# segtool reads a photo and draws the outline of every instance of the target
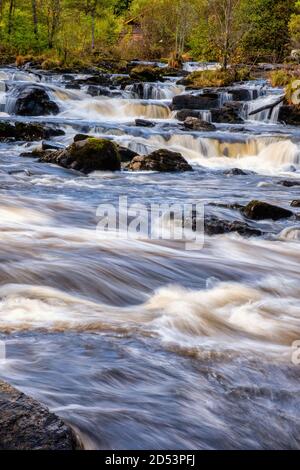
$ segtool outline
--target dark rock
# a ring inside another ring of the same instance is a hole
[[[224,175],[233,176],[237,176],[239,175],[244,176],[248,174],[242,170],[238,168],[231,168],[233,169],[226,170],[224,171]]]
[[[131,70],[130,75],[132,79],[144,82],[154,82],[159,81],[163,79],[161,71],[162,70],[158,67],[146,66],[138,65]]]
[[[42,150],[61,150],[65,148],[66,147],[62,144],[56,143],[49,141],[43,141],[42,144]]]
[[[46,158],[55,151],[53,150],[44,150],[41,148],[36,148],[29,152],[22,152],[20,155],[20,157],[29,158],[37,158],[41,159]]]
[[[216,207],[224,208],[234,210],[240,210],[244,209],[244,206],[237,203],[219,203],[211,202],[213,203],[209,203],[208,205]]]
[[[36,141],[34,140],[46,139],[51,137],[56,136],[64,135],[64,132],[58,129],[44,126],[40,124],[19,122],[11,123],[4,121],[0,123],[0,141],[4,141],[8,139],[13,140]]]
[[[202,131],[215,131],[216,127],[212,124],[206,121],[199,119],[195,117],[189,117],[185,119],[184,123],[184,127],[189,130]]]
[[[183,109],[176,112],[176,119],[178,119],[180,121],[184,121],[188,118],[191,117],[199,119],[202,119],[202,112],[199,110],[195,110]]]
[[[279,121],[289,125],[299,126],[300,124],[300,109],[298,106],[292,105],[284,105],[280,107],[279,114],[279,118],[278,116]]]
[[[154,152],[147,156],[136,156],[126,168],[133,171],[157,171],[164,172],[187,171],[192,171],[192,168],[182,156],[180,153],[176,153],[165,149],[161,149]]]
[[[300,207],[300,200],[294,200],[293,202],[292,200],[291,206],[294,207],[298,207],[296,208]]]
[[[111,91],[107,88],[99,86],[94,85],[90,85],[87,90],[87,94],[88,94],[94,97],[99,96],[111,96]]]
[[[300,186],[300,181],[292,180],[293,179],[289,180],[284,180],[279,182],[278,184],[283,185],[281,186],[289,187]]]
[[[31,86],[26,86],[16,91],[16,99],[13,111],[13,113],[17,115],[28,116],[38,116],[55,114],[59,114],[59,107],[55,102],[51,100],[48,94],[44,88],[30,85]]]
[[[73,141],[76,142],[87,140],[87,139],[92,137],[92,136],[84,134],[76,134],[74,137]]]
[[[244,122],[239,113],[240,109],[235,106],[231,105],[228,102],[225,106],[219,109],[212,109],[211,111],[212,117],[212,121],[216,123],[226,123],[239,124]]]
[[[205,93],[201,94],[191,95],[193,94],[178,95],[173,98],[172,107],[173,110],[189,109],[202,110],[208,110],[215,109],[219,107],[219,93]]]
[[[206,234],[210,236],[229,233],[236,232],[243,236],[261,236],[262,232],[257,229],[251,228],[247,223],[239,221],[228,221],[220,219],[216,217],[212,216],[205,219],[204,228]]]
[[[138,155],[137,153],[133,151],[128,148],[120,146],[118,146],[118,150],[120,155],[121,161],[122,163],[129,162]]]
[[[45,406],[25,395],[16,389],[4,382],[0,380],[0,450],[77,450],[80,446],[72,429],[57,416],[49,411]]]
[[[141,119],[136,119],[135,122],[136,126],[141,127],[155,127],[155,123],[152,122],[147,120]]]
[[[117,145],[110,140],[97,138],[88,138],[88,139],[75,142],[64,150],[55,152],[51,152],[51,154],[41,158],[41,162],[57,164],[65,168],[73,169],[87,174],[94,171],[116,171],[121,169],[121,160]]]
[[[294,215],[291,211],[280,207],[269,204],[268,203],[256,200],[252,200],[242,211],[244,216],[250,219],[255,220],[265,220],[263,219],[279,220],[284,218],[288,218]]]
[[[258,97],[258,92],[256,89],[251,91],[245,88],[224,88],[223,91],[228,93],[232,95],[232,99],[235,101],[250,101],[253,99],[257,99]]]
[[[80,84],[79,84],[75,82],[70,82],[72,83],[67,83],[65,86],[66,89],[74,89],[79,90],[81,89]]]
[[[90,77],[83,79],[79,79],[74,82],[78,84],[81,85],[93,85],[104,86],[108,86],[112,84],[111,76],[107,74],[100,74],[98,75],[90,76]]]
[[[145,98],[144,93],[144,84],[143,82],[139,82],[137,83],[133,83],[131,86],[130,91],[134,94],[140,99],[144,99]]]

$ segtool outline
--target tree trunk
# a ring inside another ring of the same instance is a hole
[[[34,33],[36,41],[38,41],[38,24],[37,9],[37,5],[36,0],[32,0],[32,11],[33,19]]]
[[[93,8],[91,13],[91,17],[92,21],[91,28],[92,37],[91,42],[91,46],[92,52],[95,48],[95,8]]]
[[[12,32],[13,24],[13,16],[14,4],[14,0],[10,0],[9,7],[8,25],[8,35],[10,36]]]

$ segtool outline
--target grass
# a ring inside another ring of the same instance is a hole
[[[195,88],[218,87],[223,87],[232,85],[233,83],[250,79],[250,70],[246,67],[241,68],[233,68],[226,70],[212,70],[200,71],[194,72],[187,77],[186,82],[189,87]]]

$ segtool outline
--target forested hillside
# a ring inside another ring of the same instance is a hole
[[[130,59],[136,58],[145,59],[169,58],[172,54],[179,55],[187,54],[196,59],[211,60],[232,61],[236,62],[261,60],[280,61],[289,56],[291,50],[297,48],[300,43],[300,2],[293,0],[0,0],[0,53],[3,61],[17,55],[33,55],[64,62],[97,60],[101,58]]]

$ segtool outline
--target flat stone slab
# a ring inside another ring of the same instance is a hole
[[[72,429],[57,416],[49,411],[47,407],[32,399],[8,384],[0,380],[0,450],[74,450],[80,447]]]

